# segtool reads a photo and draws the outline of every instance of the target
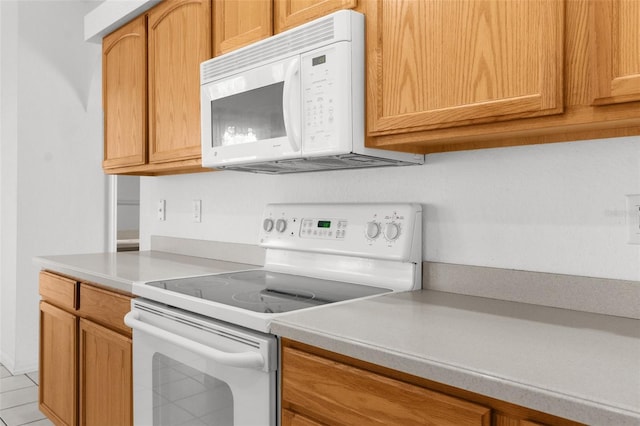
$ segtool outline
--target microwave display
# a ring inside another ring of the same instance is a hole
[[[314,66],[326,63],[326,55],[322,55],[314,58],[312,58],[312,66]]]
[[[210,101],[211,102],[211,112],[212,134],[211,146],[216,147],[243,144],[282,137],[286,135],[282,102],[284,86],[284,81]]]

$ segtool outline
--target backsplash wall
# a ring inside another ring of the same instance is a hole
[[[424,237],[423,258],[430,261],[629,280],[640,280],[640,246],[627,244],[626,211],[626,194],[640,194],[640,136],[611,139],[436,154],[429,155],[424,166],[336,171],[274,176],[225,171],[187,175],[141,178],[141,249],[149,249],[150,235],[156,235],[255,244],[264,204],[271,202],[418,202],[424,205]],[[194,223],[191,208],[193,199],[202,200],[202,223]],[[156,210],[159,199],[166,199],[166,221],[159,221]]]

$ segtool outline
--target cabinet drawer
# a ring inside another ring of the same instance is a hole
[[[68,310],[76,310],[78,307],[78,282],[72,279],[64,277],[45,271],[41,271],[39,277],[39,292],[43,300],[48,301],[53,304]]]
[[[340,419],[340,423],[346,425],[385,425],[389,424],[457,426],[472,425],[490,425],[491,410],[485,407],[345,364],[316,356],[296,349],[285,347],[282,353],[283,395],[283,407],[303,413],[305,417],[312,416],[323,422],[331,422],[336,419]]]
[[[80,316],[86,318],[125,334],[131,337],[131,329],[124,324],[124,315],[130,311],[130,305],[131,297],[123,295],[82,283],[80,289],[80,307],[79,305]]]

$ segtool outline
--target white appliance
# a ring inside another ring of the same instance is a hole
[[[204,167],[210,167],[272,174],[324,170],[415,164],[424,164],[424,156],[365,147],[364,110],[365,75],[364,68],[364,15],[353,11],[343,10],[202,63],[201,68],[201,107],[202,163]]]
[[[143,298],[135,299],[124,321],[133,329],[134,423],[143,425],[179,424],[258,425],[274,426],[278,424],[277,337],[268,333],[272,319],[302,309],[320,309],[323,305],[379,295],[389,292],[415,290],[421,288],[422,238],[422,208],[416,204],[270,204],[265,209],[259,233],[260,245],[267,250],[264,268],[160,281],[134,283],[133,292]]]

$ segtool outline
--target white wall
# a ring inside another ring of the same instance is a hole
[[[625,209],[625,194],[640,194],[640,137],[610,139],[427,155],[427,163],[422,166],[327,172],[274,176],[229,172],[141,178],[141,249],[149,248],[149,235],[160,235],[256,244],[262,209],[267,202],[324,202],[403,201],[419,202],[425,206],[424,233],[424,260],[618,279],[640,280],[640,246],[627,244]],[[192,223],[190,213],[192,199],[202,199],[203,223]],[[157,221],[156,208],[158,199],[167,199],[166,222]]]
[[[101,47],[83,42],[83,16],[97,4],[90,2],[56,0],[44,1],[3,1],[0,30],[2,34],[1,87],[1,174],[2,196],[0,200],[2,244],[0,278],[2,333],[0,337],[0,361],[16,372],[36,369],[38,356],[38,269],[31,260],[34,256],[102,251],[106,250],[106,178],[102,172]]]

